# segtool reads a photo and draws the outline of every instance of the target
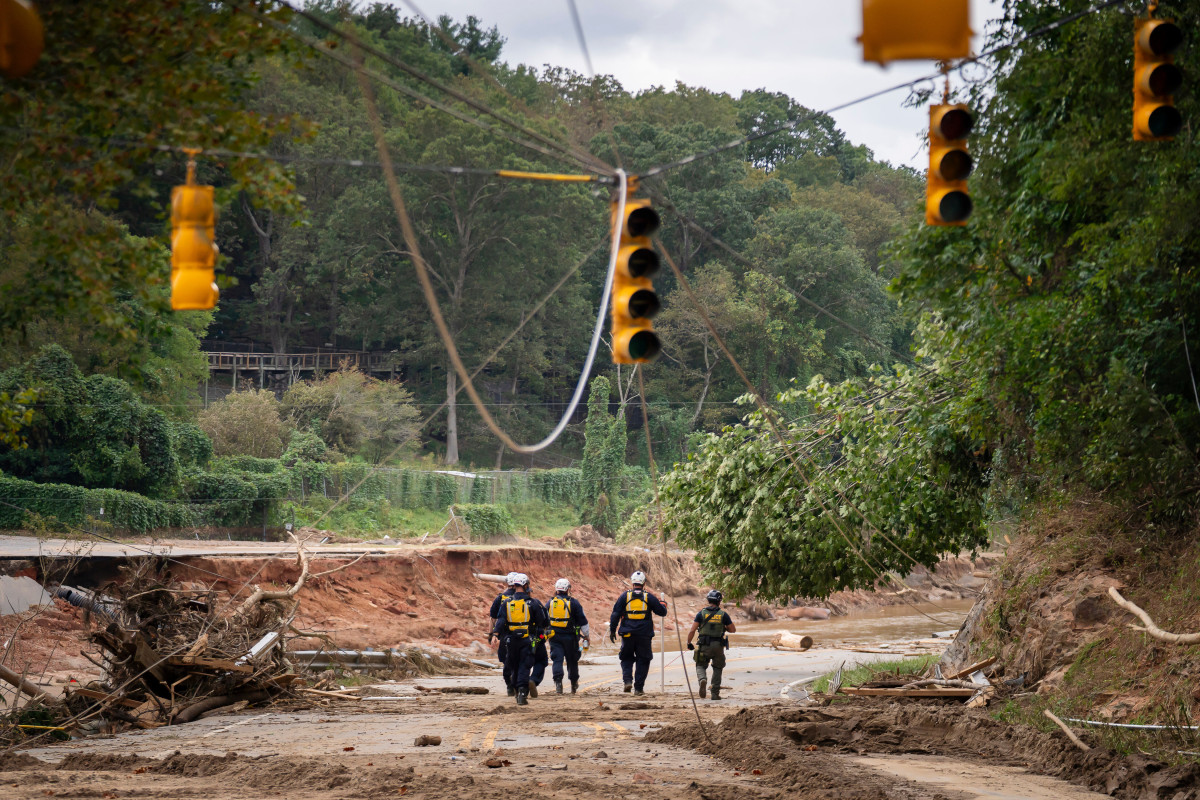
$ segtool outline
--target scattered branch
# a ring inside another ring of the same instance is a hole
[[[1191,644],[1200,643],[1200,633],[1181,634],[1168,632],[1158,627],[1146,612],[1135,604],[1125,599],[1115,587],[1109,587],[1108,593],[1115,603],[1136,616],[1144,623],[1145,627],[1137,626],[1130,626],[1138,630],[1143,630],[1152,637],[1166,642],[1178,644]]]
[[[1083,751],[1090,751],[1091,747],[1080,740],[1077,735],[1073,733],[1065,723],[1048,709],[1044,709],[1043,714],[1059,727],[1073,744]]]

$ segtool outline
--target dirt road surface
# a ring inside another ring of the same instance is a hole
[[[618,668],[611,656],[596,658],[582,670],[581,693],[557,696],[548,677],[528,707],[516,707],[495,670],[459,677],[383,683],[359,688],[364,699],[299,701],[203,719],[190,724],[57,744],[0,756],[0,796],[19,798],[272,798],[493,798],[516,792],[521,797],[563,800],[583,797],[730,800],[734,798],[826,798],[839,800],[1015,798],[1080,800],[1100,796],[1055,779],[1029,774],[1015,758],[985,761],[900,753],[888,746],[864,757],[834,741],[805,745],[787,726],[799,707],[778,697],[793,675],[821,673],[839,653],[778,654],[761,648],[744,648],[731,655],[729,700],[698,702],[694,711],[678,662],[672,666],[677,685],[636,698],[621,691]],[[454,687],[486,687],[486,696],[439,692]],[[417,736],[441,736],[439,746],[415,746]],[[646,688],[658,688],[657,663]],[[697,709],[710,741],[701,732]]]

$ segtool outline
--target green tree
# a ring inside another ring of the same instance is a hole
[[[621,485],[624,468],[627,435],[624,411],[615,417],[607,411],[612,387],[607,377],[600,375],[592,379],[589,394],[583,459],[581,465],[580,491],[581,521],[591,525],[604,536],[613,536],[620,526],[622,513]]]
[[[291,427],[282,416],[280,403],[270,390],[235,391],[199,413],[198,425],[213,442],[213,454],[217,456],[244,455],[260,458],[278,458],[282,453]]]

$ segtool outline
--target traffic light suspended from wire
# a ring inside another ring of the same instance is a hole
[[[969,57],[971,34],[968,0],[862,0],[862,33],[858,40],[863,45],[863,60],[884,65],[893,60],[925,60],[946,61]]]
[[[611,325],[613,360],[616,364],[646,363],[655,359],[661,351],[661,344],[650,322],[660,309],[660,301],[653,289],[651,278],[659,269],[660,261],[649,237],[660,227],[660,219],[647,199],[631,199],[626,200],[623,218],[618,219],[620,205],[614,202],[612,209],[612,224],[620,227],[611,303]]]
[[[0,0],[0,75],[9,78],[18,78],[30,72],[40,57],[44,44],[44,34],[42,22],[32,5],[26,0]]]
[[[933,226],[964,226],[973,209],[966,180],[973,168],[973,161],[967,150],[966,139],[975,123],[967,106],[962,104],[940,104],[931,106],[929,142],[930,161],[927,177],[926,210],[926,224]]]
[[[213,186],[195,185],[195,150],[190,150],[189,156],[186,185],[173,187],[171,199],[172,206],[171,305],[174,310],[211,310],[216,304],[219,294],[215,281],[215,265],[218,249],[215,243],[215,225],[216,217]]]
[[[1174,105],[1173,95],[1182,86],[1182,72],[1174,63],[1172,54],[1182,44],[1183,34],[1173,21],[1139,17],[1135,22],[1133,108],[1133,138],[1138,141],[1169,141],[1182,130],[1183,118]]]

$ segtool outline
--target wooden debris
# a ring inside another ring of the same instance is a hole
[[[770,645],[772,649],[778,649],[802,652],[811,648],[813,644],[813,640],[811,636],[805,635],[799,635],[788,632],[782,632],[775,635],[771,641]]]
[[[963,669],[945,676],[949,680],[965,678],[973,673],[987,668],[991,666],[997,661],[997,657],[993,656],[971,665]]]
[[[1090,751],[1091,747],[1080,740],[1077,735],[1073,733],[1065,723],[1048,709],[1044,709],[1043,714],[1059,727],[1073,744],[1083,751]]]
[[[839,691],[845,694],[857,696],[917,697],[927,698],[968,699],[976,693],[977,688],[915,688],[911,689],[901,688],[859,688],[843,687]]]

